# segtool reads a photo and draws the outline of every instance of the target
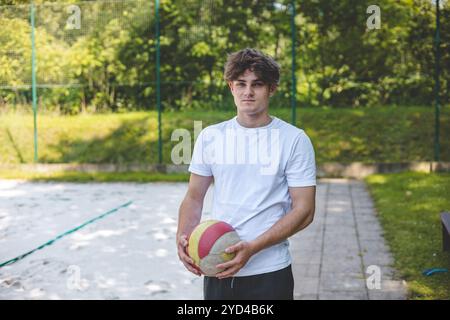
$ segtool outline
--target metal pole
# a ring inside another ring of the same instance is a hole
[[[31,38],[32,54],[31,58],[32,66],[32,105],[34,117],[34,162],[37,163],[38,161],[38,152],[37,129],[37,104],[36,71],[36,60],[35,37],[35,7],[33,2],[31,2],[30,12],[31,32]]]
[[[296,121],[296,73],[295,75],[296,69],[296,36],[295,15],[296,17],[295,0],[291,1],[291,25],[292,47],[292,78],[291,99],[291,103],[292,117],[291,122],[295,127]]]
[[[435,45],[436,49],[435,54],[435,127],[434,160],[436,161],[440,161],[440,143],[439,139],[440,125],[440,1],[436,0],[436,24]]]
[[[159,0],[155,0],[155,11],[156,21],[155,25],[156,31],[156,92],[158,116],[158,160],[159,164],[162,164],[162,149],[161,116],[161,108],[160,85],[160,31],[159,8]]]

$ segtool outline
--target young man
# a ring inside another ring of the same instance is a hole
[[[313,146],[305,132],[275,117],[268,115],[269,99],[276,91],[280,76],[280,66],[270,57],[254,49],[245,49],[229,55],[224,74],[237,108],[237,116],[229,120],[203,129],[196,141],[189,170],[191,174],[187,193],[180,207],[177,237],[178,254],[185,267],[194,274],[201,275],[193,265],[193,260],[186,254],[187,237],[200,221],[204,198],[210,184],[214,181],[214,197],[212,213],[213,218],[227,222],[235,228],[242,241],[228,248],[226,252],[235,252],[235,258],[217,266],[223,270],[214,277],[204,277],[204,299],[293,299],[294,284],[287,239],[309,225],[313,220],[315,205],[316,170]]]

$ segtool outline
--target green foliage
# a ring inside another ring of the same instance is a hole
[[[314,0],[296,0],[297,14],[295,20],[297,31],[297,96],[301,105],[343,107],[373,106],[390,104],[429,105],[434,99],[434,8],[428,0],[380,0],[377,4],[381,9],[381,30],[368,30],[366,26],[368,1]],[[156,101],[154,1],[133,0],[129,1],[49,2],[36,1],[36,45],[40,107],[70,114],[88,110],[97,111],[155,110]],[[163,0],[160,5],[161,37],[161,92],[163,107],[167,110],[207,109],[212,110],[228,110],[234,106],[222,74],[227,53],[246,47],[256,47],[274,56],[282,66],[282,82],[271,107],[288,107],[291,94],[291,38],[289,1],[275,1],[231,0]],[[31,50],[28,0],[1,0],[0,4],[15,5],[0,7],[2,31],[0,35],[0,107],[30,103]],[[442,103],[449,103],[450,79],[450,9],[448,3],[441,11],[441,57]],[[71,30],[66,27],[68,16],[67,5],[75,2],[81,10],[81,30]]]
[[[314,104],[320,105],[343,106],[377,105],[382,104],[430,104],[433,100],[434,51],[433,47],[434,25],[434,11],[429,1],[411,0],[396,1],[386,0],[378,1],[377,5],[381,8],[381,30],[366,30],[366,9],[371,3],[367,1],[356,2],[333,0],[331,1],[302,1],[300,10],[305,17],[308,26],[303,29],[303,38],[314,45],[304,46],[300,55],[305,56],[303,69],[306,79],[311,78],[317,83]],[[447,82],[450,68],[444,69],[450,61],[450,54],[448,46],[448,36],[450,25],[443,21],[449,16],[450,8],[446,7],[442,13],[442,72],[444,101],[448,101],[449,88]]]

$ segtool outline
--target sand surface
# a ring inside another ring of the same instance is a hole
[[[85,227],[32,254],[18,262],[0,269],[0,299],[202,299],[202,279],[188,272],[178,259],[175,242],[178,209],[187,189],[187,183],[92,183],[86,184],[64,183],[41,183],[5,180],[0,180],[0,263],[32,250],[58,235],[129,201],[134,201],[131,205]],[[208,217],[212,194],[208,192],[204,210],[204,218]]]

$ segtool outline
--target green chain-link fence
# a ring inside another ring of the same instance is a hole
[[[420,15],[412,16],[412,21],[423,28],[419,29],[405,18],[402,25],[396,26],[396,22],[401,20],[399,4],[386,0],[380,2],[380,6],[387,12],[382,21],[387,27],[371,32],[366,30],[367,8],[371,3],[363,1],[347,8],[339,8],[345,4],[333,0],[313,2],[304,1],[172,0],[104,0],[79,2],[73,1],[7,6],[0,6],[0,108],[18,109],[31,107],[34,112],[34,161],[54,161],[38,151],[38,130],[36,118],[40,112],[55,111],[64,114],[77,114],[81,112],[120,112],[140,110],[157,112],[157,123],[147,127],[157,137],[158,145],[152,145],[152,162],[163,162],[164,120],[161,111],[196,110],[214,110],[233,111],[234,105],[222,75],[226,54],[247,47],[257,47],[273,56],[282,66],[282,78],[278,93],[271,102],[271,108],[289,108],[290,122],[300,124],[296,112],[299,107],[330,105],[340,107],[410,102],[431,105],[438,95],[433,93],[433,87],[439,77],[434,78],[434,63],[427,56],[434,57],[433,45],[434,9],[428,1],[417,1],[417,7],[421,7]],[[411,53],[402,51],[402,47],[385,57],[381,54],[392,49],[398,37],[413,45],[418,39],[431,46],[424,49],[411,47]],[[441,67],[442,104],[448,104],[449,81],[445,63]],[[440,39],[444,61],[448,61],[448,35],[442,31]],[[357,64],[372,60],[380,66],[369,71]],[[388,46],[372,55],[371,51],[378,43]],[[435,138],[435,159],[439,159],[439,140]],[[422,65],[410,62],[413,58],[425,61]],[[353,11],[342,19],[338,13]],[[444,18],[448,17],[449,9],[441,11]],[[54,148],[67,151],[67,146],[54,146]],[[403,34],[409,28],[413,31],[409,37]],[[347,16],[354,20],[339,24]],[[107,139],[98,139],[94,143],[107,143]],[[68,156],[63,161],[71,162],[72,157]],[[436,103],[436,116],[441,109]],[[116,146],[110,146],[112,154]]]

